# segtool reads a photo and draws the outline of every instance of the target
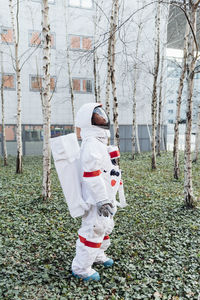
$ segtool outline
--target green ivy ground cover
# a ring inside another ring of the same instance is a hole
[[[132,161],[130,155],[124,155],[121,163],[127,200],[129,204],[127,208],[119,210],[115,218],[116,225],[112,235],[112,245],[107,253],[116,261],[112,269],[97,268],[101,276],[101,281],[96,283],[85,283],[72,277],[70,268],[75,250],[75,243],[80,222],[71,218],[68,212],[62,193],[55,170],[52,170],[52,199],[46,203],[40,199],[42,168],[42,158],[30,157],[24,159],[24,174],[15,176],[15,160],[10,158],[8,167],[0,169],[0,300],[15,299],[46,299],[50,300],[79,299],[169,299],[177,300],[186,299],[197,299],[200,291],[200,209],[186,210],[182,207],[183,201],[183,174],[179,181],[174,181],[172,175],[173,167],[171,153],[167,153],[158,158],[158,169],[152,173],[150,169],[150,155],[146,154],[137,157],[135,161]],[[193,166],[194,178],[194,189],[197,197],[200,197],[200,165]]]

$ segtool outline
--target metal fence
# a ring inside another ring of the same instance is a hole
[[[23,151],[23,155],[42,155],[43,139],[43,132],[42,125],[26,125],[22,125],[22,135]],[[132,125],[119,125],[120,143],[120,152],[132,152]],[[138,136],[140,148],[141,152],[146,152],[151,151],[151,125],[138,125]],[[15,156],[17,152],[16,131],[16,125],[6,125],[6,141],[8,153],[10,155]],[[51,125],[51,137],[55,137],[60,135],[64,135],[72,132],[73,129],[72,125]],[[167,127],[166,125],[162,127],[161,142],[161,148],[162,150],[166,149],[167,141]],[[0,152],[3,156],[3,150],[2,129],[0,124],[0,138],[1,150]],[[111,145],[113,142],[113,129],[111,126]],[[137,151],[137,145],[136,148]]]

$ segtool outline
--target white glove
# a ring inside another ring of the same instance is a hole
[[[103,215],[104,217],[108,217],[110,215],[112,216],[114,213],[113,207],[112,203],[107,200],[103,201],[101,201],[97,203],[97,212],[99,216]]]

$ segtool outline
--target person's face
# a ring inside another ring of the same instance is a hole
[[[92,125],[94,125],[100,127],[104,129],[110,129],[110,121],[108,116],[106,112],[102,107],[103,106],[99,106],[95,108],[93,112],[92,119]]]

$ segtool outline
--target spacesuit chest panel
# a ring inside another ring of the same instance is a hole
[[[109,195],[108,195],[106,186],[103,174],[104,174],[104,170],[106,166],[107,162],[109,162],[109,156],[107,150],[107,146],[100,141],[96,138],[89,138],[86,140],[84,140],[81,149],[80,156],[82,184],[82,191],[84,200],[88,203],[95,204],[100,201],[103,201],[109,199]]]

